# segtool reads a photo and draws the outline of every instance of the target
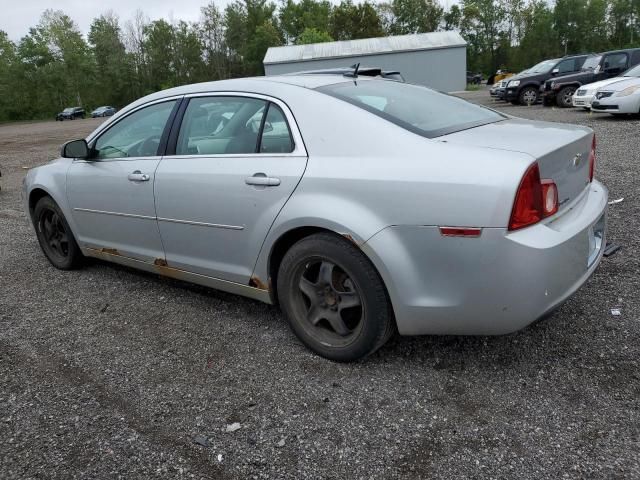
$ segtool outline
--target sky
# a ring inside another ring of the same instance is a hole
[[[30,27],[37,25],[43,11],[49,8],[63,11],[74,20],[82,32],[86,34],[93,19],[103,13],[111,10],[118,15],[122,24],[133,17],[137,9],[141,9],[152,21],[159,18],[192,21],[197,21],[200,17],[200,8],[207,4],[210,0],[0,0],[0,30],[6,31],[10,39],[16,41],[28,33]],[[215,0],[216,5],[222,10],[232,0]]]

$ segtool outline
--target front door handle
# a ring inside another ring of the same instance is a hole
[[[279,178],[272,177],[268,177],[265,173],[257,173],[252,176],[245,178],[245,182],[247,185],[258,186],[264,186],[262,187],[271,186],[278,186],[281,182]]]
[[[147,174],[143,174],[141,171],[137,170],[128,175],[128,180],[134,182],[145,182],[150,180],[150,176]]]

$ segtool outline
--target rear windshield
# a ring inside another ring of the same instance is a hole
[[[320,87],[317,90],[357,106],[417,134],[431,138],[503,120],[507,117],[489,109],[472,104],[459,98],[437,92],[425,87],[384,80],[367,80],[346,82]]]

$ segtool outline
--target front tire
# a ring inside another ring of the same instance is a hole
[[[539,93],[537,88],[533,87],[526,87],[520,92],[518,100],[521,105],[525,105],[529,106],[537,103]]]
[[[43,252],[52,265],[57,268],[63,270],[71,270],[80,267],[84,258],[63,213],[51,197],[45,196],[38,201],[35,207],[32,218],[40,246]]]
[[[562,108],[568,108],[573,106],[572,98],[576,90],[576,87],[565,87],[559,91],[556,97],[556,101],[558,106]]]
[[[278,300],[293,331],[307,347],[323,357],[336,361],[344,362],[355,361],[373,353],[385,343],[395,332],[395,323],[391,306],[383,281],[369,260],[353,243],[331,233],[320,233],[305,238],[294,244],[284,256],[279,269],[277,281]]]

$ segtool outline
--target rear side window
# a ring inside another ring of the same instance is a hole
[[[176,148],[176,155],[199,155],[240,154],[257,153],[258,139],[267,102],[263,100],[243,97],[199,97],[191,99],[185,112],[178,137]]]
[[[622,71],[626,69],[627,63],[628,58],[626,53],[614,53],[616,54],[607,55],[605,58],[605,62],[604,66],[605,70],[612,71],[610,70],[618,71]]]
[[[293,151],[294,146],[290,130],[284,114],[280,108],[276,104],[271,103],[268,108],[267,116],[264,123],[260,149],[260,153],[289,153]]]
[[[359,80],[340,83],[321,87],[317,90],[357,106],[417,134],[431,138],[474,127],[504,120],[506,117],[489,109],[472,104],[459,98],[437,92],[425,87],[384,80]]]

